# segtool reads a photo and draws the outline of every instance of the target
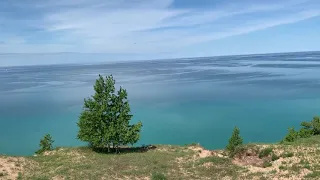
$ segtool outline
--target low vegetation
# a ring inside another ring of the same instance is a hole
[[[53,148],[53,144],[54,140],[52,138],[50,134],[46,134],[43,138],[43,139],[40,140],[40,145],[39,143],[40,149],[35,152],[36,154],[40,154],[46,151],[51,151]]]
[[[289,128],[288,131],[288,133],[281,142],[282,143],[288,143],[293,142],[301,138],[308,138],[312,136],[319,135],[320,135],[320,117],[315,116],[310,122],[306,121],[303,121],[300,125],[301,127],[299,131],[297,131],[293,128]]]
[[[228,152],[231,157],[234,156],[236,148],[242,145],[243,144],[243,140],[241,136],[240,135],[240,129],[237,127],[235,127],[232,133],[232,135],[229,140],[228,145],[226,147],[227,152]]]
[[[16,177],[11,179],[53,179],[145,179],[154,180],[163,179],[252,179],[320,179],[320,136],[314,136],[291,144],[249,144],[238,146],[234,152],[234,157],[225,156],[225,150],[206,150],[198,144],[182,146],[162,145],[147,146],[134,148],[120,149],[121,154],[96,152],[91,148],[87,147],[71,148],[57,148],[51,151],[47,151],[37,156],[25,157],[12,157],[0,156],[0,172],[2,172],[0,179],[6,179],[6,177]],[[271,158],[275,155],[278,158]]]

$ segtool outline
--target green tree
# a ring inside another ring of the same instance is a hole
[[[233,131],[232,136],[230,137],[228,145],[226,146],[226,150],[230,152],[234,152],[236,148],[237,147],[243,144],[243,140],[241,136],[240,135],[240,129],[237,127],[235,127]]]
[[[132,117],[130,113],[130,108],[127,96],[127,91],[121,87],[116,94],[115,89],[115,81],[112,75],[107,76],[105,79],[100,74],[94,85],[95,94],[90,98],[84,100],[84,108],[79,118],[78,127],[79,125],[78,139],[89,143],[94,148],[107,148],[109,153],[112,147],[117,153],[120,146],[130,144],[132,145],[138,141],[140,137],[140,132],[142,125],[141,121],[132,125],[129,123]]]
[[[319,135],[320,133],[320,118],[317,116],[316,116],[309,122],[307,122],[305,121],[301,123],[302,129],[304,129],[305,131],[309,131],[313,134],[311,135]]]
[[[40,140],[40,145],[39,143],[40,149],[36,151],[36,154],[40,154],[46,151],[50,151],[53,150],[53,145],[52,145],[54,141],[51,136],[50,134],[46,134],[43,138],[43,139]]]
[[[299,138],[299,132],[298,132],[293,128],[289,128],[288,131],[288,133],[281,142],[283,143],[284,142],[293,142]]]

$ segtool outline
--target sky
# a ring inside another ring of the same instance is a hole
[[[71,63],[88,63],[139,60],[223,55],[247,54],[320,50],[320,0],[314,0],[165,0],[17,0],[0,0],[0,66]]]

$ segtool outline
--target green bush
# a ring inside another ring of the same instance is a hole
[[[243,144],[243,140],[241,136],[240,135],[240,131],[238,127],[235,127],[233,131],[232,136],[230,137],[228,145],[227,144],[226,149],[229,153],[233,153],[235,151],[236,147],[237,147]]]
[[[298,133],[300,139],[301,138],[308,138],[312,136],[313,134],[312,130],[307,129],[303,128],[301,128]]]
[[[299,131],[295,131],[294,128],[289,128],[288,133],[285,137],[281,142],[281,143],[288,142],[293,142],[300,138],[308,138],[315,135],[320,135],[320,117],[316,116],[309,122],[305,121],[300,124],[301,127]]]
[[[296,132],[294,128],[289,128],[288,130],[288,134],[286,135],[282,141],[282,143],[285,142],[293,142],[299,138],[299,133],[297,131]]]
[[[320,117],[316,116],[309,122],[307,122],[305,121],[301,123],[302,129],[304,129],[308,131],[311,131],[311,134],[314,135],[320,135]]]
[[[264,169],[265,168],[273,166],[272,165],[272,163],[268,161],[264,161],[263,164]]]
[[[40,140],[40,145],[39,143],[40,149],[36,151],[36,154],[40,154],[46,151],[50,151],[53,150],[53,145],[52,145],[54,141],[51,136],[50,134],[46,134],[43,138],[43,139]]]
[[[102,149],[107,148],[108,152],[110,152],[110,148],[114,149],[117,153],[119,150],[119,146],[130,144],[132,145],[138,141],[140,137],[140,131],[142,126],[141,122],[131,125],[129,123],[133,115],[130,114],[130,108],[127,96],[127,91],[121,87],[116,93],[115,88],[115,81],[111,74],[104,79],[100,74],[99,77],[96,81],[94,86],[95,94],[90,98],[84,100],[84,108],[79,118],[78,127],[79,125],[78,139],[89,143],[90,147],[97,149]]]
[[[152,174],[152,178],[150,179],[155,180],[166,180],[167,179],[165,175],[161,173],[156,172]]]
[[[294,153],[290,152],[284,152],[281,156],[284,158],[293,157],[294,155]]]
[[[271,160],[274,161],[278,160],[280,158],[275,154],[273,153],[271,157]]]
[[[273,149],[271,147],[267,147],[269,148],[266,148],[260,151],[259,156],[259,158],[267,157],[268,156],[272,153]]]

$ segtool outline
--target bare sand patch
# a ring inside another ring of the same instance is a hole
[[[7,180],[12,179],[17,179],[19,175],[19,173],[22,173],[23,171],[23,167],[26,163],[24,158],[18,157],[10,157],[0,156],[0,179]]]

